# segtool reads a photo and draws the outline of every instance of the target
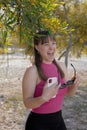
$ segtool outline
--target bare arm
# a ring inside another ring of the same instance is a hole
[[[47,101],[49,101],[53,96],[57,94],[58,88],[59,87],[56,82],[53,86],[55,87],[49,87],[48,88],[47,83],[45,85],[41,96],[38,97],[34,97],[34,94],[37,82],[38,76],[37,70],[35,66],[32,67],[28,68],[25,73],[22,81],[22,85],[23,99],[25,106],[29,109],[30,109],[38,107]]]
[[[42,96],[36,98],[32,97],[34,96],[35,86],[36,88],[37,77],[37,73],[36,68],[37,67],[33,66],[29,68],[28,68],[25,73],[22,81],[22,85],[23,99],[25,106],[30,109],[33,108],[40,106],[43,102],[44,104],[44,100],[40,97]]]

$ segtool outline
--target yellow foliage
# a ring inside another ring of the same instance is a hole
[[[71,32],[74,32],[76,30],[73,28],[72,27]]]
[[[2,22],[0,22],[0,28],[4,27],[3,26]]]
[[[53,7],[56,7],[60,4],[53,4]]]
[[[38,3],[37,2],[37,0],[32,0],[32,4]],[[28,0],[28,2],[31,2],[31,0]]]
[[[87,45],[83,50],[82,52],[83,54],[87,54]]]
[[[60,2],[60,4],[65,5],[65,2]]]
[[[43,19],[43,21],[42,22],[48,27],[46,28],[50,28],[55,34],[58,29],[59,26],[60,28],[60,22],[57,18],[53,17],[55,18],[46,19],[48,18]]]
[[[11,48],[5,47],[4,49],[4,53],[9,53],[10,54],[14,52]]]
[[[8,48],[6,48],[4,49],[5,53],[8,53]]]
[[[4,54],[4,49],[2,48],[0,48],[0,54]]]

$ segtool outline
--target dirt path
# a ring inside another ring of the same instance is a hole
[[[2,62],[2,59],[0,59],[0,130],[24,130],[24,126],[26,118],[26,113],[27,115],[26,109],[23,104],[22,97],[21,83],[24,72],[26,68],[30,64],[28,59],[25,58],[27,57],[11,57],[11,61],[7,64],[5,58]],[[65,99],[63,107],[63,114],[68,130],[87,130],[87,66],[87,61],[83,60],[71,59],[70,62],[72,62],[76,68],[80,75],[82,81],[81,85],[78,90],[75,96],[73,97],[65,97]],[[70,71],[71,73],[72,69],[70,69]],[[70,66],[68,67],[70,68]]]

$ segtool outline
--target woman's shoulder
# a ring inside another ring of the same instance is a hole
[[[32,65],[27,68],[27,71],[36,71],[37,69],[35,64]]]
[[[37,73],[37,70],[36,65],[30,65],[32,66],[27,67],[25,71],[25,75],[34,75],[34,77]]]

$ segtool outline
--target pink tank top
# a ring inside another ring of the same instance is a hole
[[[57,94],[56,97],[51,99],[47,102],[46,102],[40,106],[36,108],[32,109],[32,111],[36,113],[40,113],[43,114],[56,112],[62,109],[63,99],[64,101],[64,95],[66,94],[67,90],[67,88],[63,88],[65,89],[59,89]],[[61,78],[57,68],[54,63],[48,64],[42,63],[42,67],[44,72],[47,77],[57,77],[59,82],[62,83],[66,82],[64,80],[64,79]],[[46,82],[47,81],[41,80],[41,82],[37,85],[35,90],[34,97],[36,97],[41,96],[43,89],[44,86]]]

